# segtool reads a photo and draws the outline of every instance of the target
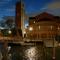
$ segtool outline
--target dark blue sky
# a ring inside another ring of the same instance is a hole
[[[53,1],[52,0],[24,0],[26,4],[25,5],[26,10],[28,10],[26,11],[27,13],[34,13],[34,12],[38,12],[41,11],[41,9],[45,8],[45,5]],[[28,11],[28,12],[27,11]]]
[[[34,14],[32,15],[37,14],[38,14],[42,12],[46,12],[56,15],[60,16],[60,0],[24,0],[25,4],[25,7],[26,13],[31,15]]]
[[[58,0],[24,0],[25,8],[26,15],[27,13],[29,15],[34,14],[32,15],[40,13],[45,11],[53,14],[58,15],[60,16],[60,1]],[[7,16],[15,16],[15,8],[16,2],[19,0],[0,0],[0,19],[1,21],[2,17]]]

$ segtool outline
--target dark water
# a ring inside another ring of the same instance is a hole
[[[53,54],[53,48],[49,47],[51,48],[45,47],[44,48],[43,44],[39,44],[31,45],[22,45],[18,44],[18,45],[13,44],[15,45],[11,44],[13,45],[8,45],[8,51],[6,52],[8,52],[7,56],[8,60],[52,60]],[[60,60],[60,47],[56,47],[55,50],[55,57],[56,59],[54,60]],[[2,45],[0,45],[0,60],[4,59],[3,58],[3,54],[5,53],[4,49],[2,49]],[[4,51],[4,52],[3,53],[3,51]]]
[[[44,53],[43,55],[43,49],[42,45],[22,45],[20,46],[15,46],[11,47],[11,49],[9,53],[10,57],[10,60],[44,60],[43,57]]]

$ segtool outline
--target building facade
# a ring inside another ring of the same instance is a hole
[[[28,38],[32,40],[53,40],[54,38],[58,39],[57,38],[56,36],[60,36],[60,17],[51,15],[51,14],[44,12],[45,13],[41,13],[41,14],[34,17],[30,17],[29,20],[29,26],[27,30],[26,29],[27,37]]]

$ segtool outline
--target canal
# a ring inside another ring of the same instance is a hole
[[[52,52],[53,48],[49,47],[45,47],[43,43],[36,43],[32,44],[26,43],[30,45],[24,45],[12,43],[9,43],[8,46],[8,51],[6,52],[8,52],[7,56],[7,60],[52,60],[53,50]],[[55,54],[56,53],[55,57],[56,55],[55,60],[60,60],[60,56],[59,58],[60,52],[60,47],[56,47],[56,48]],[[2,47],[2,44],[0,42],[0,60],[4,60],[3,57],[3,52],[4,54],[3,50],[4,51]]]
[[[11,46],[11,50],[9,52],[10,58],[13,60],[44,60],[43,55],[44,55],[43,52],[43,44],[41,43],[39,44],[35,44],[31,45],[33,44],[29,45],[17,45],[13,44],[15,45],[9,44]],[[29,43],[28,42],[28,44],[29,44]]]

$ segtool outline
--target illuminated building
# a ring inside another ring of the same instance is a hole
[[[44,12],[34,17],[30,17],[29,20],[29,26],[27,30],[26,29],[27,34],[27,38],[34,40],[45,40],[43,41],[49,40],[47,41],[51,40],[54,41],[52,40],[56,37],[57,38],[56,36],[60,36],[60,17],[56,16],[54,16],[51,14]],[[52,45],[52,44],[51,43],[51,45]]]

